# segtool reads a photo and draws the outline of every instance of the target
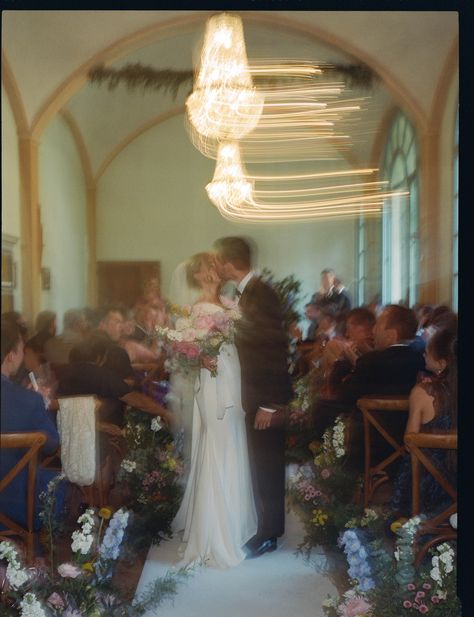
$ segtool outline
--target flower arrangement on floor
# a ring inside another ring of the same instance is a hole
[[[147,546],[151,543],[158,544],[163,538],[171,536],[171,523],[179,507],[182,497],[182,486],[179,481],[183,473],[183,464],[172,436],[162,425],[160,418],[156,417],[150,418],[150,415],[135,409],[128,407],[125,413],[125,436],[127,444],[127,453],[121,464],[117,477],[128,493],[127,507],[134,511],[130,540],[137,549]]]
[[[293,508],[304,524],[305,534],[299,549],[309,555],[313,547],[318,545],[335,546],[339,533],[349,518],[358,515],[361,511],[354,498],[358,484],[358,474],[347,465],[347,440],[348,418],[340,414],[333,425],[324,432],[322,442],[311,442],[310,447],[313,453],[313,459],[310,463],[301,465],[294,477],[290,482],[288,492],[289,507]]]
[[[329,597],[323,603],[323,608],[327,617],[397,617],[428,613],[434,617],[460,617],[461,607],[456,592],[456,560],[454,544],[445,542],[431,549],[431,559],[426,559],[419,568],[415,568],[413,546],[414,539],[423,517],[418,516],[410,519],[396,530],[397,538],[394,551],[387,547],[381,532],[375,533],[361,527],[348,529],[340,536],[339,543],[347,556],[349,589],[338,599]]]
[[[301,464],[310,460],[313,456],[309,447],[313,438],[312,429],[313,424],[312,419],[312,399],[310,387],[310,375],[308,374],[295,381],[294,388],[295,396],[288,407],[288,413],[286,431],[286,450],[285,454],[287,462]]]
[[[234,339],[234,328],[235,322],[241,315],[235,302],[221,295],[222,309],[211,313],[204,307],[195,306],[191,312],[191,307],[182,307],[178,317],[175,322],[175,328],[163,327],[157,327],[157,335],[165,341],[168,353],[168,359],[166,363],[166,369],[170,372],[177,370],[187,373],[197,369],[200,365],[200,357],[204,355],[214,358],[219,355],[221,347],[224,343],[231,343]],[[217,374],[211,371],[212,376]]]
[[[113,571],[119,557],[129,522],[130,513],[122,508],[114,513],[108,508],[94,509],[89,507],[77,520],[81,527],[72,533],[71,560],[56,565],[54,553],[50,551],[48,565],[23,568],[17,547],[10,541],[0,542],[0,557],[7,565],[3,577],[0,604],[1,615],[29,617],[51,617],[61,615],[65,617],[137,617],[167,598],[175,594],[178,579],[186,575],[186,571],[178,571],[154,582],[141,598],[132,602],[129,597],[124,597],[111,580]],[[54,495],[55,483],[43,497],[45,521],[51,517],[54,509]],[[47,545],[54,546],[51,526],[47,532],[50,536]]]

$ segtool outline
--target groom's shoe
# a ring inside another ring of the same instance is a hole
[[[265,553],[275,551],[277,548],[277,538],[273,537],[263,541],[255,548],[250,550],[248,556],[247,554],[247,559],[259,557]]]

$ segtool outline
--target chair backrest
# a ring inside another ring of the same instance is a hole
[[[373,396],[366,396],[357,400],[357,405],[359,409],[389,411],[404,411],[409,409],[409,397],[404,395],[394,397],[392,396],[383,396],[375,395]]]
[[[405,444],[410,453],[412,462],[412,512],[413,516],[420,513],[420,467],[423,466],[432,476],[436,482],[440,485],[453,501],[453,503],[450,508],[443,512],[444,516],[439,515],[435,518],[438,523],[449,516],[456,511],[457,494],[457,490],[443,472],[433,462],[426,451],[432,449],[457,450],[458,444],[458,437],[456,432],[451,431],[449,432],[425,433],[409,433],[405,435]]]
[[[82,396],[58,397],[59,406],[58,417],[58,430],[60,435],[62,467],[67,479],[71,482],[80,486],[88,486],[95,482],[98,455],[97,442],[96,419],[96,409],[99,403],[98,399],[93,395],[84,395]]]
[[[26,504],[26,519],[27,523],[26,530],[0,512],[0,522],[13,532],[18,533],[33,533],[33,528],[35,501],[36,478],[38,459],[38,454],[42,446],[46,443],[47,437],[43,432],[30,432],[26,433],[4,433],[0,434],[0,449],[26,449],[25,453],[15,465],[0,480],[0,495],[4,490],[28,465]]]

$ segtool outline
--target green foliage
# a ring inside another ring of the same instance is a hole
[[[296,279],[293,275],[289,275],[279,281],[275,279],[275,275],[269,269],[265,268],[261,271],[261,278],[272,286],[281,301],[284,315],[284,320],[287,332],[289,331],[292,324],[301,320],[301,314],[297,311],[297,306],[300,299],[299,295],[301,290],[301,282]]]
[[[156,427],[156,421],[147,413],[128,407],[125,414],[125,428],[128,451],[119,471],[117,478],[128,492],[128,499],[126,504],[134,513],[128,540],[137,549],[145,547],[151,543],[158,544],[164,538],[171,536],[171,523],[175,516],[182,498],[182,487],[179,480],[183,472],[183,463],[177,452],[172,435],[163,427],[159,430],[152,430],[152,426]]]

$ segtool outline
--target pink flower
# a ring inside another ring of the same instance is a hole
[[[47,599],[47,601],[53,608],[58,609],[63,609],[65,608],[65,604],[63,599],[57,592],[53,592]]]
[[[331,473],[328,469],[323,469],[321,472],[321,477],[324,479],[326,479],[330,477]]]
[[[415,598],[417,601],[425,597],[425,592],[423,591],[418,591],[416,594]]]
[[[210,330],[214,324],[214,320],[212,315],[202,314],[204,315],[199,315],[193,320],[193,324],[196,329],[201,330]]]
[[[318,497],[322,495],[322,492],[318,490],[316,491],[315,492],[315,496]]]
[[[407,589],[411,591],[415,590],[415,585],[413,583],[409,583],[407,586]]]
[[[422,584],[423,589],[427,590],[431,589],[431,584],[429,583],[423,583],[423,586]]]
[[[355,597],[350,599],[347,603],[339,607],[338,611],[341,617],[357,617],[365,614],[371,609],[371,605],[363,598]]]
[[[425,604],[421,604],[419,608],[419,612],[423,614],[427,613],[428,612],[428,608]]]
[[[412,607],[412,603],[408,600],[405,600],[403,603],[403,607],[406,609],[408,609]]]
[[[70,578],[76,579],[83,571],[72,563],[63,563],[58,566],[57,570],[61,577]]]
[[[440,600],[439,596],[435,595],[434,594],[431,598],[431,602],[434,604],[438,604],[440,601]]]

